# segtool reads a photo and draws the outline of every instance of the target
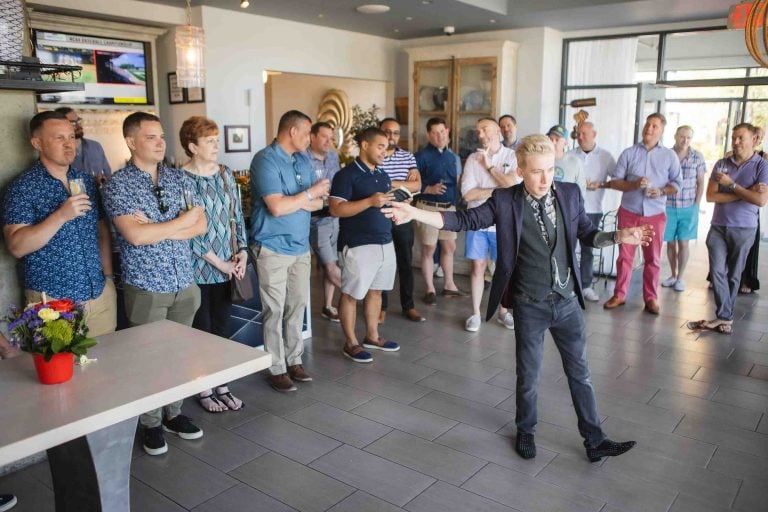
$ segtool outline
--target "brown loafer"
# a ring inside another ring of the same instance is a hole
[[[444,289],[441,294],[442,296],[447,297],[463,297],[467,296],[467,294],[459,289],[455,290]]]
[[[420,315],[418,311],[414,308],[411,308],[403,311],[403,315],[409,320],[415,322],[423,322],[427,319]]]
[[[604,309],[612,309],[616,308],[625,304],[625,300],[615,296],[613,296],[607,301],[603,304]]]
[[[426,293],[423,300],[424,300],[425,304],[430,305],[435,305],[437,301],[436,300],[436,294],[433,292],[429,292],[427,293]]]
[[[654,300],[649,300],[651,301],[646,301],[645,304],[644,311],[648,312],[648,313],[656,315],[659,315],[659,307],[658,303]]]
[[[276,375],[270,375],[268,378],[269,383],[274,390],[281,392],[290,392],[297,391],[296,387],[287,373]]]
[[[301,364],[297,365],[287,366],[288,373],[291,379],[295,381],[304,382],[310,382],[314,379],[306,372]]]

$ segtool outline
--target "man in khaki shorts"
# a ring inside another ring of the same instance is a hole
[[[364,130],[360,135],[360,156],[336,174],[331,187],[329,202],[331,214],[340,218],[339,248],[341,252],[342,278],[340,305],[340,318],[345,337],[344,355],[357,363],[370,363],[374,359],[363,348],[393,352],[401,349],[397,343],[379,337],[378,327],[382,290],[392,290],[396,271],[396,260],[392,238],[392,222],[381,213],[380,208],[392,202],[391,182],[387,173],[378,167],[383,161],[388,147],[388,137],[378,128],[372,127]],[[356,305],[358,300],[364,300],[364,313],[366,333],[361,346],[355,334]]]
[[[96,183],[84,169],[75,169],[71,165],[75,157],[76,143],[74,128],[64,114],[57,112],[43,112],[34,116],[30,122],[31,143],[39,153],[39,160],[12,183],[5,198],[4,219],[4,233],[6,244],[11,254],[22,260],[26,302],[40,302],[43,292],[51,299],[69,298],[84,303],[91,336],[97,336],[114,331],[116,326],[116,295],[112,275],[110,236],[104,213],[98,205]],[[83,190],[75,190],[79,183],[83,185]],[[74,179],[82,180],[72,185]]]
[[[444,119],[436,117],[428,120],[426,125],[428,144],[415,154],[418,169],[421,175],[422,192],[417,201],[416,206],[427,211],[455,211],[459,175],[461,171],[460,158],[447,147],[450,134]],[[459,297],[467,295],[458,289],[453,279],[453,259],[456,248],[456,233],[437,229],[422,223],[417,222],[415,226],[416,235],[421,242],[421,269],[425,282],[426,292],[424,302],[429,305],[435,305],[437,301],[433,278],[433,257],[439,240],[441,248],[440,264],[444,272],[444,288],[441,295],[448,297]]]

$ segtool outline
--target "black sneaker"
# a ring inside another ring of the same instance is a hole
[[[17,503],[17,499],[14,495],[8,494],[0,495],[0,512],[3,512],[9,510],[14,507]]]
[[[167,444],[164,438],[163,429],[160,427],[153,427],[151,428],[145,428],[144,431],[143,448],[146,453],[150,455],[160,455],[165,453],[169,450]]]
[[[170,420],[163,420],[163,429],[167,432],[175,434],[181,438],[187,440],[197,439],[203,437],[203,431],[192,423],[188,417],[180,414]]]
[[[515,449],[522,458],[527,459],[535,458],[536,454],[536,447],[533,434],[517,432]]]

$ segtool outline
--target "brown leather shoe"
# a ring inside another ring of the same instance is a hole
[[[271,375],[267,378],[272,388],[280,392],[290,392],[298,390],[287,373],[277,375]]]
[[[425,304],[430,305],[435,305],[437,301],[436,300],[436,294],[433,292],[429,292],[427,293],[426,293],[423,300],[424,300]]]
[[[607,301],[603,304],[604,309],[612,309],[616,308],[625,304],[625,300],[614,296]]]
[[[288,373],[291,379],[295,381],[304,382],[310,382],[314,379],[306,372],[301,364],[297,365],[287,366]]]
[[[379,315],[378,322],[379,324],[383,324],[386,318],[386,312],[385,310],[381,310]]]
[[[649,300],[651,301],[646,301],[645,304],[644,310],[649,313],[651,314],[658,315],[659,313],[659,307],[658,303],[654,300]]]
[[[415,322],[423,322],[427,319],[420,315],[418,311],[414,308],[411,308],[403,311],[403,315],[409,320]]]

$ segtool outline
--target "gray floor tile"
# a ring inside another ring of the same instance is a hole
[[[323,402],[339,409],[348,411],[372,399],[375,395],[366,391],[321,378],[316,378],[311,382],[301,384],[301,393],[309,395],[315,400]]]
[[[415,383],[432,374],[435,370],[420,364],[424,357],[432,357],[432,352],[417,360],[419,364],[404,362],[397,359],[388,357],[390,354],[375,352],[373,354],[373,363],[359,366],[362,371],[374,371],[405,382],[411,383]]]
[[[713,444],[727,447],[736,450],[768,458],[768,436],[758,433],[742,429],[738,427],[723,424],[713,425],[709,421],[700,419],[693,416],[686,416],[675,430],[676,434],[690,437]]]
[[[237,484],[235,480],[224,473],[178,449],[170,448],[166,455],[141,457],[132,462],[132,475],[182,506],[186,508],[192,508],[206,501]]]
[[[720,387],[712,398],[713,401],[745,408],[755,411],[764,412],[768,411],[768,396],[735,389],[727,387]]]
[[[263,372],[254,376],[250,376],[237,382],[240,384],[247,380],[247,385],[240,385],[236,394],[244,400],[248,406],[254,407],[278,416],[284,416],[317,402],[312,397],[299,391],[290,393],[281,393],[273,390],[266,381],[266,377]]]
[[[537,404],[538,420],[562,427],[568,429],[577,429],[577,417],[573,405],[569,402],[570,396],[561,397],[557,397],[550,395],[540,395]],[[512,413],[516,412],[516,399],[514,396],[498,405],[497,408],[508,411]],[[599,411],[601,422],[606,416]]]
[[[764,413],[760,422],[757,429],[757,432],[764,434],[768,434],[768,413]]]
[[[692,379],[695,381],[706,382],[715,385],[720,385],[732,388],[768,396],[768,380],[764,380],[754,377],[754,369],[751,376],[743,376],[720,372],[707,368],[701,368]]]
[[[508,389],[514,391],[516,388],[516,366],[513,361],[508,369],[504,370],[487,381],[488,384]],[[556,382],[565,375],[561,364],[546,363],[545,362],[540,369],[539,377],[541,382]],[[489,362],[487,364],[494,364]]]
[[[629,382],[616,378],[612,378],[601,375],[592,375],[591,378],[595,391],[600,392],[614,396],[618,398],[625,399],[642,403],[646,403],[658,392],[659,388],[655,386],[646,385],[635,382]],[[564,377],[563,382],[567,382]]]
[[[131,510],[138,512],[184,512],[188,510],[175,503],[148,485],[135,478],[131,478],[130,487],[130,492]]]
[[[405,506],[406,510],[413,512],[510,512],[515,510],[505,506],[473,493],[443,482],[437,482]]]
[[[499,465],[527,474],[535,475],[558,454],[542,447],[537,450],[537,458],[526,460],[521,458],[514,450],[514,440],[509,437],[493,433],[463,424],[460,424],[438,438],[435,442]]]
[[[402,512],[404,509],[395,506],[385,501],[361,491],[357,491],[327,511],[330,512]]]
[[[758,475],[768,475],[768,457],[760,456],[726,447],[719,446],[710,461],[707,467],[712,470],[725,475],[742,479],[747,479],[754,478]]]
[[[378,423],[364,418],[358,415],[349,413],[326,404],[314,404],[287,417],[287,419],[332,438],[355,447],[362,448],[385,435],[393,429]]]
[[[700,467],[706,467],[718,447],[714,444],[672,433],[664,433],[647,426],[634,423],[615,417],[608,417],[602,424],[603,430],[609,438],[616,440],[635,440],[637,444],[632,451],[663,456],[679,462]]]
[[[437,370],[440,370],[483,382],[487,381],[503,370],[486,364],[468,361],[458,358],[442,354],[432,353],[416,361],[420,365]]]
[[[410,433],[429,440],[433,440],[457,424],[457,422],[429,412],[383,398],[376,398],[354,409],[353,413],[402,431]]]
[[[471,342],[458,342],[431,337],[420,342],[418,346],[429,349],[433,352],[460,358],[470,361],[479,362],[495,353],[496,350],[482,345],[474,340]]]
[[[542,480],[493,464],[489,464],[465,484],[462,488],[524,512],[577,512],[598,511],[602,509],[605,502],[588,497],[579,492],[573,492],[555,485],[550,484]]]
[[[237,428],[234,432],[269,449],[294,460],[305,464],[338,447],[340,443],[326,436],[271,414],[266,414]]]
[[[658,358],[664,360],[671,360],[714,369],[742,375],[748,375],[754,363],[741,360],[736,360],[732,358],[725,359],[725,358],[700,353],[678,348],[670,348],[662,353]]]
[[[190,442],[183,440],[173,435],[166,435],[167,443],[189,454],[226,473],[238,466],[266,453],[266,449],[245,438],[230,431],[221,428],[206,421],[196,420],[196,424],[204,430],[204,438]]]
[[[718,423],[728,423],[749,430],[754,430],[759,422],[762,413],[753,410],[722,403],[717,403],[707,400],[666,390],[662,390],[650,401],[650,405],[692,415]]]
[[[497,405],[512,395],[512,391],[501,387],[498,387],[465,377],[463,377],[442,371],[438,371],[418,382],[419,385],[424,386],[440,391],[470,400],[491,406]]]
[[[634,367],[630,367],[619,376],[619,380],[623,380],[649,386],[654,386],[684,394],[708,399],[710,399],[720,385],[712,383],[705,382],[669,375],[664,375],[660,374],[652,375],[640,369]]]
[[[302,512],[323,512],[353,493],[355,489],[308,467],[300,464],[274,453],[268,453],[238,468],[229,474],[234,477],[254,488]]]
[[[736,510],[748,512],[764,510],[767,502],[768,504],[768,487],[766,487],[764,477],[757,479],[752,479],[744,481],[733,507]]]
[[[414,407],[434,413],[460,422],[490,431],[495,431],[514,420],[514,414],[506,411],[485,405],[480,403],[437,391],[434,391],[410,404]]]
[[[749,376],[754,378],[763,380],[764,381],[768,381],[768,366],[764,365],[755,365],[755,366],[750,373]]]
[[[620,399],[607,395],[601,393],[597,393],[598,410],[602,414],[622,418],[637,423],[651,427],[664,432],[671,432],[679,422],[683,415],[682,413],[650,405],[641,404]]]
[[[367,391],[376,395],[407,404],[412,402],[420,398],[430,392],[430,388],[425,387],[399,380],[377,372],[370,371],[358,370],[338,380],[339,383]]]
[[[295,512],[296,510],[259,491],[241,483],[231,488],[208,501],[193,509],[193,512]]]
[[[661,484],[641,480],[630,475],[620,474],[595,466],[586,459],[576,459],[565,456],[559,456],[538,475],[536,479],[544,481],[575,493],[582,493],[600,501],[606,502],[628,511],[641,512],[654,512],[667,510],[672,503],[677,494],[671,487]]]
[[[365,448],[364,450],[437,479],[456,485],[460,485],[485,465],[486,461],[433,442],[405,433],[397,431],[393,431]]]
[[[682,493],[679,494],[669,511],[670,512],[724,512],[734,510],[729,507],[722,507],[702,500],[696,497]]]
[[[577,458],[583,458],[586,456],[583,444],[583,439],[574,426],[573,430],[542,421],[539,421],[536,426],[535,439],[537,448],[543,448],[555,453],[568,455]],[[514,439],[517,431],[514,421],[496,433]]]
[[[372,495],[399,506],[403,506],[436,481],[432,478],[379,457],[347,445],[344,445],[313,462],[310,467]]]
[[[315,376],[330,380],[334,380],[339,379],[351,373],[357,369],[357,365],[344,357],[341,351],[344,343],[339,343],[338,346],[334,346],[333,350],[329,349],[310,353],[305,353],[303,357],[303,362],[306,369],[313,377]]]
[[[23,470],[0,477],[0,492],[13,494],[17,497],[18,503],[14,509],[14,512],[38,512],[49,511],[53,512],[55,508],[54,495],[53,491],[38,480],[27,468]]]

